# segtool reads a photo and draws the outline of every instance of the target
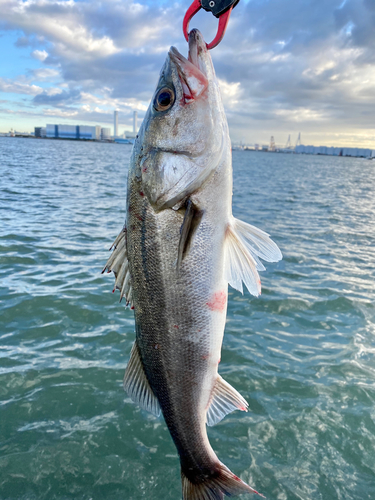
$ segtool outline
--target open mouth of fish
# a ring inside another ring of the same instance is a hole
[[[200,96],[207,88],[209,83],[207,77],[207,70],[203,61],[203,53],[208,51],[207,46],[198,30],[192,30],[189,35],[189,50],[188,59],[181,55],[175,47],[171,47],[169,51],[169,56],[176,66],[179,74],[184,93],[185,102],[188,103]]]

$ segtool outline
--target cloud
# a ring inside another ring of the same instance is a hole
[[[15,46],[20,48],[25,47],[38,47],[46,41],[43,36],[38,35],[34,35],[26,36],[22,36],[18,37],[15,42]]]
[[[54,117],[71,118],[76,117],[80,113],[76,110],[63,110],[49,109],[45,109],[43,113],[45,115],[43,116]]]
[[[111,89],[107,88],[103,90],[103,96],[99,97],[89,93],[85,92],[81,92],[81,102],[85,103],[90,106],[94,105],[99,106],[120,110],[137,110],[142,112],[146,112],[148,107],[144,102],[140,102],[133,98],[128,100],[118,99],[110,97]]]
[[[48,56],[48,52],[44,50],[34,50],[31,55],[36,59],[42,61],[44,61]]]
[[[21,94],[35,96],[43,92],[43,89],[40,87],[32,84],[19,82],[8,79],[0,78],[0,92],[11,93]]]
[[[241,97],[243,93],[240,82],[229,83],[224,80],[219,78],[218,80],[220,86],[223,103],[226,108],[233,108],[238,104]]]
[[[374,52],[370,49],[374,46],[375,38],[374,28],[375,18],[375,3],[371,0],[365,0],[361,1],[355,0],[346,0],[334,11],[337,28],[341,30],[346,35],[347,43],[352,46],[364,48],[367,53]]]
[[[68,90],[69,91],[59,89],[60,91],[54,89],[52,92],[49,90],[44,90],[38,94],[34,96],[33,102],[37,105],[49,105],[59,106],[62,104],[66,105],[71,104],[77,104],[80,100],[80,92],[78,89]]]
[[[112,39],[107,36],[100,35],[85,25],[83,11],[79,4],[72,1],[52,1],[38,0],[23,2],[19,0],[2,0],[2,23],[6,29],[22,30],[27,38],[35,35],[42,36],[50,42],[55,43],[55,51],[72,55],[90,54],[94,56],[106,56],[117,51]]]
[[[58,80],[60,76],[60,72],[57,70],[53,68],[40,68],[32,71],[33,78],[37,81],[54,81]]]

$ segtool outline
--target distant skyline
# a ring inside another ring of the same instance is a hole
[[[221,44],[210,53],[220,82],[232,140],[236,142],[268,144],[272,134],[278,145],[286,144],[289,134],[294,145],[300,132],[303,144],[375,148],[375,0],[267,0],[242,0],[233,11],[227,32]],[[119,133],[132,130],[133,111],[137,109],[140,124],[157,83],[158,75],[170,46],[175,45],[183,54],[187,55],[187,45],[183,37],[181,25],[184,14],[191,1],[101,0],[0,0],[0,132],[8,132],[11,128],[21,131],[32,131],[35,126],[44,126],[48,123],[99,125],[113,129],[113,111],[119,110]],[[203,11],[194,19],[191,27],[199,27],[207,40],[212,39],[218,22],[211,14]]]

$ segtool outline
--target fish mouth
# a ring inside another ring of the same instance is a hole
[[[208,52],[207,44],[204,40],[202,35],[198,29],[192,29],[189,34],[188,44],[189,48],[188,60],[195,66],[207,77],[206,66],[205,68],[204,60],[207,58]]]
[[[206,65],[203,63],[209,54],[206,42],[204,40],[202,35],[198,29],[194,29],[189,33],[188,46],[189,51],[187,60],[173,45],[169,51],[169,55],[173,62],[179,66],[186,64],[188,60],[192,64],[198,69],[207,77]]]
[[[189,52],[187,60],[176,48],[172,46],[169,51],[169,57],[171,61],[176,67],[182,87],[184,97],[186,103],[192,102],[202,95],[208,87],[209,83],[207,76],[206,65],[207,58],[209,58],[208,50],[202,36],[198,30],[194,29],[189,33]]]

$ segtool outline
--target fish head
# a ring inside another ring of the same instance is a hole
[[[192,30],[189,36],[189,54],[187,59],[171,46],[161,73],[158,84],[142,126],[138,139],[142,145],[139,156],[140,173],[144,190],[151,204],[157,209],[171,208],[177,205],[202,186],[220,162],[224,146],[229,140],[226,120],[222,104],[220,92],[210,54],[202,36],[198,30]]]

